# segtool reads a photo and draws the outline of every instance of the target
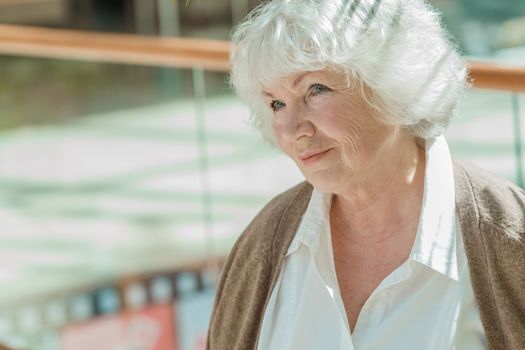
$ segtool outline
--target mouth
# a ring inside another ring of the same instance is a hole
[[[307,165],[315,162],[320,159],[324,156],[330,151],[333,149],[331,148],[328,149],[323,151],[306,152],[299,155],[299,158],[304,165]]]

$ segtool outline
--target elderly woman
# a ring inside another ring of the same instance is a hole
[[[233,34],[232,83],[241,99],[247,103],[262,134],[295,162],[307,181],[276,197],[259,213],[234,246],[223,268],[208,337],[208,349],[298,349],[302,350],[375,349],[525,349],[525,195],[521,189],[484,172],[452,160],[443,133],[466,87],[466,65],[444,34],[435,12],[421,0],[272,0],[255,9]]]

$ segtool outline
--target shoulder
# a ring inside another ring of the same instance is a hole
[[[248,253],[260,252],[272,253],[266,250],[273,250],[277,233],[283,234],[293,231],[293,227],[296,222],[298,223],[309,201],[312,190],[312,186],[305,181],[274,197],[270,202],[268,202],[249,224],[236,242],[229,256],[236,255],[242,258]]]
[[[209,327],[207,340],[209,349],[220,349],[233,348],[232,343],[241,344],[241,348],[251,348],[255,339],[262,320],[265,302],[271,292],[273,283],[278,275],[287,248],[294,235],[310,197],[313,188],[308,183],[304,182],[273,198],[251,222],[233,246],[224,264],[216,292],[215,302]]]
[[[457,205],[462,206],[475,204],[479,224],[486,227],[490,227],[506,234],[508,237],[521,240],[525,240],[525,191],[517,185],[490,172],[477,167],[456,161],[455,164],[455,175],[457,192],[459,192]]]
[[[227,289],[230,284],[235,287],[245,279],[249,280],[255,278],[268,282],[271,278],[271,272],[284,254],[294,235],[310,197],[312,189],[310,184],[304,182],[273,198],[256,216],[236,241],[229,254],[224,264],[219,283],[219,293],[223,289]]]
[[[456,208],[460,223],[472,283],[488,343],[490,348],[510,348],[515,348],[525,349],[525,326],[522,321],[525,310],[525,281],[523,277],[525,273],[525,237],[525,194],[523,189],[508,181],[479,168],[455,162],[456,200]]]

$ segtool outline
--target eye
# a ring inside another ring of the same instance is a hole
[[[286,105],[285,103],[279,100],[272,100],[270,104],[270,108],[275,112],[276,112],[285,107]]]
[[[325,85],[318,83],[314,83],[316,84],[312,84],[309,89],[309,96],[315,96],[331,90],[330,88],[329,88]]]

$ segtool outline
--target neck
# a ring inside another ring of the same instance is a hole
[[[370,244],[383,242],[403,232],[415,232],[419,221],[424,185],[425,151],[417,145],[414,139],[407,137],[402,140],[396,145],[391,145],[374,163],[375,165],[359,176],[357,180],[350,183],[341,191],[334,193],[331,210],[332,227],[350,242],[355,240],[361,244]]]

